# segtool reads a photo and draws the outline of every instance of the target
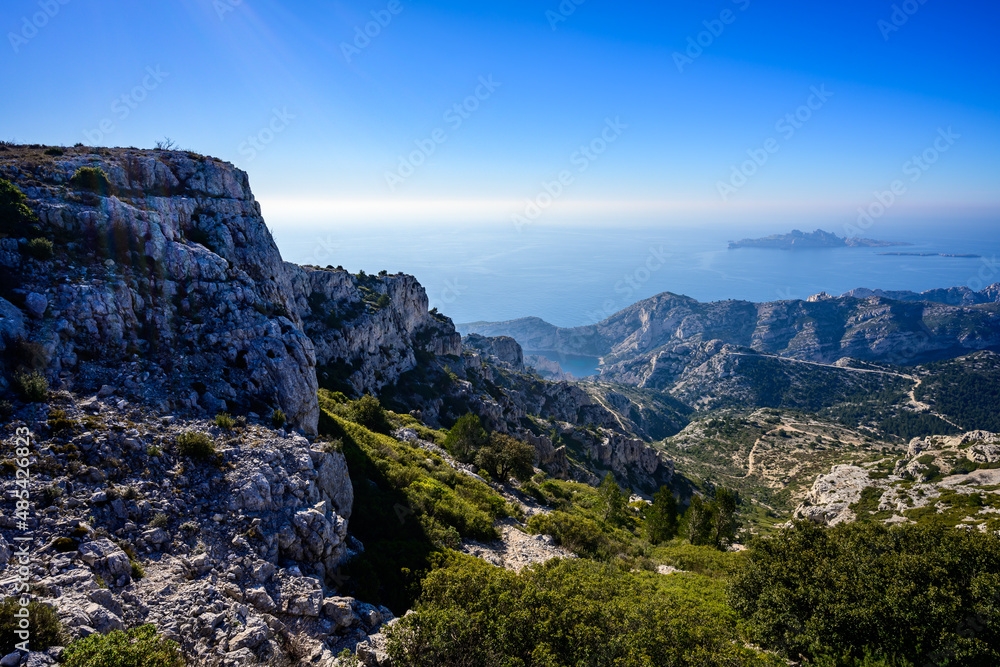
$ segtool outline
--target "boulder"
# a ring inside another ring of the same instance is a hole
[[[127,554],[110,539],[105,538],[81,544],[79,548],[80,557],[83,561],[97,572],[110,577],[110,583],[120,586],[126,585],[131,579],[131,562]]]

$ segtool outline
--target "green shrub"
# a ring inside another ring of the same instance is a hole
[[[54,247],[52,241],[44,238],[33,238],[28,242],[27,247],[28,253],[35,259],[44,261],[52,258],[54,254]]]
[[[526,527],[529,533],[550,535],[560,545],[582,557],[597,558],[607,557],[610,547],[608,538],[596,522],[586,518],[558,511],[547,514],[536,514],[529,519]]]
[[[57,147],[53,147],[45,150],[45,155],[56,156],[63,156],[66,152],[62,149]]]
[[[1000,606],[1000,539],[996,535],[934,526],[904,525],[890,528],[878,522],[842,524],[828,530],[809,522],[800,522],[770,537],[754,539],[731,583],[730,603],[745,621],[750,640],[794,659],[833,656],[839,659],[822,664],[854,664],[870,654],[925,664],[1000,665],[1000,627],[972,620],[995,617]]]
[[[139,561],[130,559],[131,565],[131,574],[133,580],[137,580],[141,579],[145,577],[145,571],[143,566]]]
[[[14,184],[5,179],[0,179],[0,236],[25,237],[37,232],[39,220],[37,216],[26,204],[27,198]]]
[[[169,517],[164,513],[156,513],[150,522],[149,525],[154,528],[164,528],[168,525],[169,521]]]
[[[176,442],[179,453],[183,456],[187,456],[198,459],[207,459],[216,455],[216,451],[214,445],[208,435],[204,433],[190,431],[179,434],[176,438]]]
[[[233,429],[236,425],[236,421],[229,413],[222,413],[215,416],[215,424],[221,429],[228,431]]]
[[[51,646],[62,645],[66,638],[57,614],[52,606],[33,600],[27,606],[31,649],[35,651],[43,651]],[[0,602],[0,650],[6,655],[14,651],[17,643],[24,641],[14,632],[20,629],[19,620],[14,614],[21,610],[20,599],[16,597],[9,597]]]
[[[148,624],[125,632],[116,630],[104,635],[94,634],[74,642],[67,647],[63,657],[64,667],[181,667],[184,663],[177,644],[158,635],[154,626]]]
[[[14,377],[14,386],[17,392],[25,401],[32,402],[42,402],[47,399],[49,386],[48,382],[44,375],[37,371],[33,371],[29,373],[17,373]]]
[[[378,399],[371,395],[367,394],[352,403],[348,417],[352,421],[376,433],[388,434],[392,429],[386,410],[382,407]]]
[[[65,553],[77,550],[79,543],[78,541],[72,538],[63,536],[55,539],[52,545],[56,552]]]
[[[279,409],[275,409],[272,413],[270,417],[272,425],[275,429],[283,428],[287,421],[286,415]]]
[[[633,667],[660,665],[694,667],[783,665],[782,661],[744,647],[737,634],[736,619],[722,604],[718,583],[696,576],[665,577],[645,572],[630,572],[626,566],[600,564],[585,560],[554,560],[515,573],[466,556],[455,556],[447,566],[431,572],[424,582],[422,595],[413,613],[406,616],[390,638],[389,652],[395,666],[410,667],[485,665],[492,667],[606,665]]]
[[[79,167],[69,182],[76,187],[99,194],[113,194],[110,181],[101,167]]]

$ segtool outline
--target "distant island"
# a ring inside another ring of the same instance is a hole
[[[959,254],[937,253],[918,253],[896,252],[877,253],[884,256],[903,256],[926,257],[939,257],[962,258],[980,258],[983,256],[976,254]]]
[[[729,249],[744,248],[763,248],[789,250],[801,249],[849,247],[884,247],[913,245],[908,243],[859,238],[843,238],[832,233],[817,229],[811,233],[805,233],[799,230],[793,230],[789,234],[773,235],[756,239],[745,239],[735,242],[729,241]]]

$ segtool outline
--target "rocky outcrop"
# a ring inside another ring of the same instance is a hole
[[[210,421],[151,417],[142,406],[121,410],[103,403],[97,416],[82,410],[79,400],[58,391],[48,405],[23,407],[0,433],[3,442],[13,441],[14,428],[32,427],[33,471],[30,492],[40,511],[32,513],[27,525],[35,546],[31,566],[36,598],[54,606],[71,639],[151,623],[165,636],[179,643],[190,665],[288,664],[290,647],[298,647],[299,659],[319,665],[333,665],[340,650],[353,647],[394,618],[391,611],[341,595],[343,562],[364,547],[345,533],[354,498],[344,456],[331,445],[250,424],[224,431]],[[181,454],[176,437],[183,432],[204,432],[214,443],[218,457],[198,460]],[[13,537],[25,534],[12,516],[0,518],[0,556],[12,554]],[[0,558],[0,582],[9,588],[18,576],[7,558]],[[46,414],[62,420],[62,427],[43,437]]]
[[[489,338],[476,334],[471,334],[461,339],[465,348],[478,351],[492,357],[495,361],[505,365],[516,371],[525,371],[524,358],[521,346],[512,338],[508,336]]]
[[[573,375],[564,371],[559,363],[546,357],[539,355],[525,355],[524,360],[525,366],[531,369],[544,379],[555,382],[566,381],[572,381],[575,379]]]
[[[161,399],[163,411],[191,410],[269,413],[279,407],[292,424],[314,434],[317,423],[317,365],[326,379],[359,393],[376,391],[416,365],[416,353],[460,354],[460,341],[448,319],[428,313],[425,291],[409,276],[353,276],[345,272],[284,264],[250,189],[247,175],[230,164],[186,152],[76,149],[55,159],[25,148],[20,154],[0,156],[0,175],[18,185],[41,220],[42,232],[57,241],[53,260],[33,260],[16,240],[4,239],[0,251],[4,288],[0,302],[0,340],[4,346],[22,335],[40,343],[48,375],[82,391],[118,383],[149,404]],[[107,180],[73,179],[78,169],[101,168]]]
[[[1000,481],[1000,471],[995,465],[1000,459],[1000,436],[986,431],[972,431],[960,435],[910,439],[904,455],[860,465],[835,465],[829,473],[818,476],[809,492],[794,513],[796,517],[831,525],[862,518],[875,518],[890,523],[915,521],[932,508],[939,514],[946,513],[961,527],[996,531],[1000,525],[995,519],[997,508],[982,503],[983,494],[991,493]],[[954,500],[962,495],[974,497],[972,502]]]

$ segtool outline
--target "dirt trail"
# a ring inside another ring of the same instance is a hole
[[[933,410],[929,404],[916,400],[915,392],[923,382],[923,378],[913,375],[890,371],[839,366],[775,355],[752,355],[745,353],[735,352],[731,354],[742,356],[767,356],[786,361],[823,367],[853,372],[876,373],[903,378],[915,383],[908,392],[909,404],[915,411],[928,413],[960,430],[966,430],[943,415]]]
[[[604,408],[613,415],[625,434],[631,433],[631,429],[627,428],[619,416],[617,412],[610,407],[595,393],[590,396],[595,400]]]

